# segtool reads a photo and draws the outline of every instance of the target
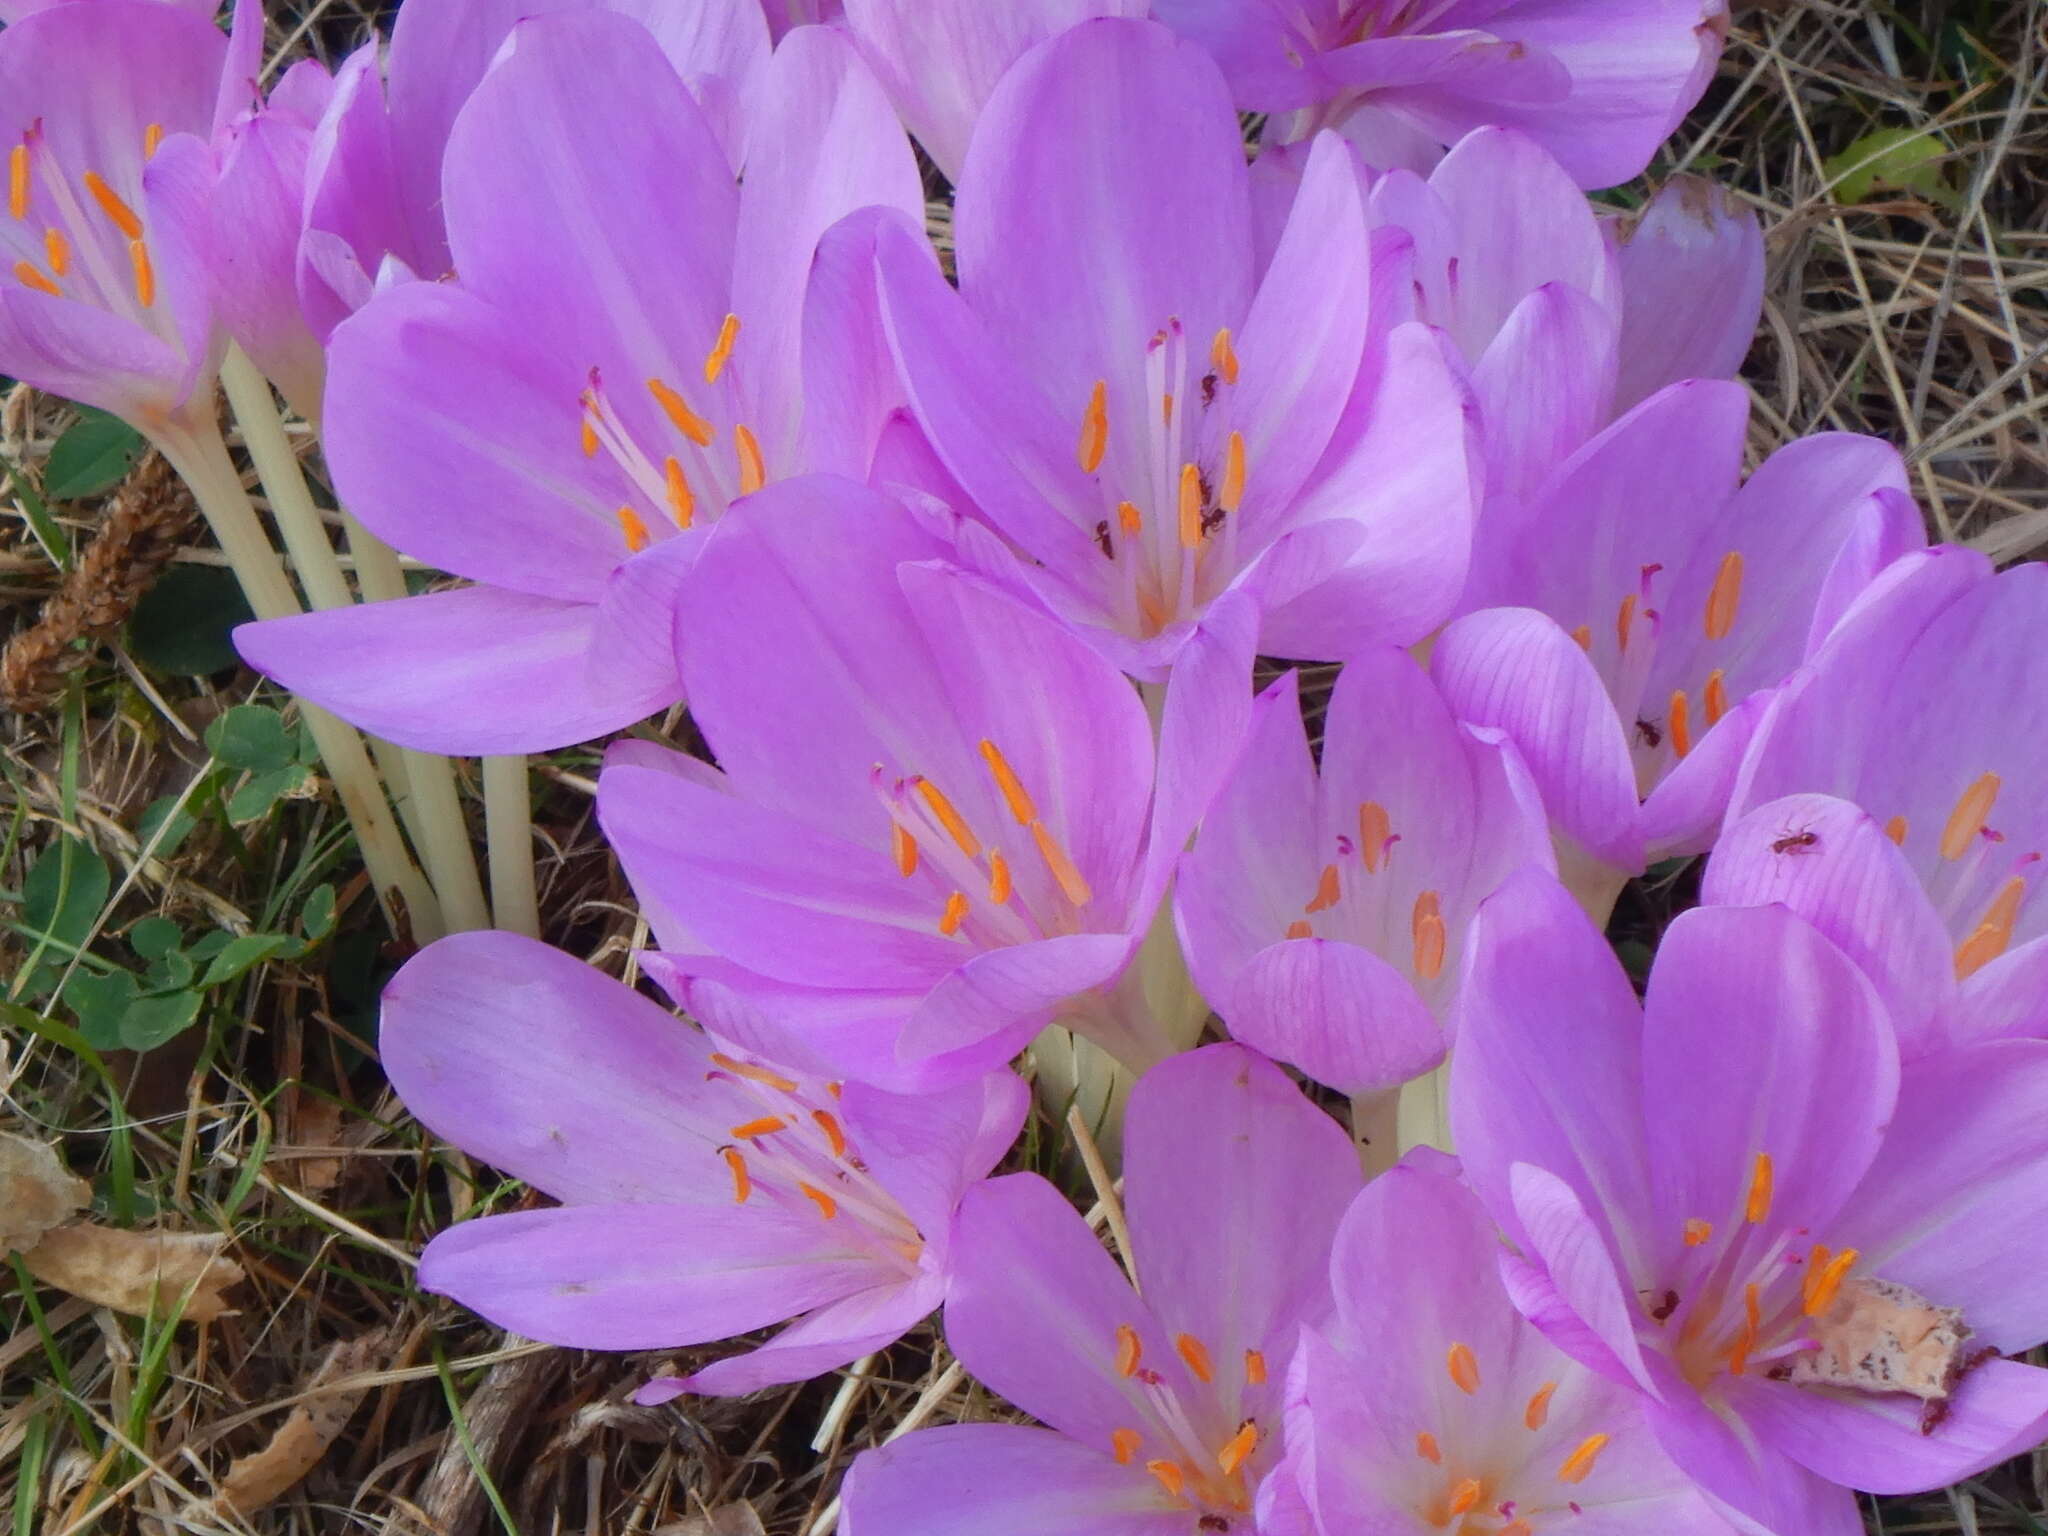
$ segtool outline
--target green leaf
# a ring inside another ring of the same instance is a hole
[[[53,500],[77,500],[99,495],[119,484],[142,456],[147,444],[133,428],[105,412],[81,407],[80,419],[62,434],[52,448],[44,467],[44,493]]]
[[[129,626],[128,650],[142,663],[155,671],[178,676],[207,676],[238,665],[238,657],[230,637],[232,629],[254,617],[234,575],[226,569],[196,565],[173,565],[163,572],[139,601]]]
[[[293,762],[293,745],[281,714],[263,705],[245,704],[232,707],[210,725],[205,732],[205,743],[216,759],[229,766],[255,772],[282,769]]]
[[[237,937],[222,949],[210,965],[200,983],[201,988],[212,988],[234,979],[253,967],[273,957],[295,951],[300,945],[300,941],[288,935],[260,933]]]
[[[308,943],[316,943],[325,938],[334,928],[336,916],[336,892],[332,883],[323,883],[308,896],[301,908],[300,923]]]
[[[131,1050],[144,1051],[165,1043],[189,1027],[196,1019],[201,1001],[199,994],[191,991],[176,991],[164,995],[140,997],[124,1012],[120,1026],[120,1044]]]
[[[131,926],[127,935],[130,946],[138,956],[145,960],[157,959],[179,948],[183,938],[182,930],[174,920],[160,916],[149,916],[139,920]]]
[[[64,988],[63,999],[78,1017],[80,1034],[96,1050],[116,1049],[122,1045],[122,1020],[141,993],[137,977],[125,970],[116,970],[103,975],[82,970],[75,973]]]
[[[141,846],[148,848],[158,829],[169,817],[171,824],[151,852],[154,857],[168,860],[196,825],[195,818],[187,811],[179,807],[179,796],[166,796],[153,801],[146,807],[138,821],[137,836]]]
[[[66,837],[43,850],[24,881],[23,921],[33,930],[45,934],[74,950],[83,945],[109,895],[112,880],[107,866],[85,843]]]
[[[207,962],[233,942],[235,936],[223,928],[208,933],[189,946],[185,952],[197,962]]]
[[[181,989],[191,985],[197,973],[197,963],[187,952],[173,951],[151,962],[145,973],[144,986],[147,991],[160,993]]]
[[[276,802],[299,788],[307,781],[308,773],[303,766],[292,764],[285,767],[256,773],[230,796],[227,807],[230,820],[237,823],[258,819],[265,815]]]
[[[1960,207],[1960,199],[1944,178],[1947,147],[1934,133],[1892,127],[1862,137],[1824,163],[1823,173],[1835,186],[1835,197],[1843,204],[1863,203],[1879,190],[1906,192],[1952,208]]]

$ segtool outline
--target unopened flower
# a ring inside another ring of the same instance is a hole
[[[891,1085],[977,1072],[1012,1055],[1056,1014],[1137,1067],[1186,1044],[1145,1011],[1116,1009],[1102,991],[1124,973],[1152,921],[1174,861],[1227,763],[1249,703],[1250,624],[1197,637],[1168,697],[1160,746],[1136,690],[1113,666],[1039,609],[943,562],[950,548],[898,505],[849,481],[814,476],[773,485],[718,529],[684,587],[677,643],[693,716],[720,768],[675,758],[651,767],[641,746],[622,747],[600,779],[599,816],[662,942],[661,971],[700,1017],[717,1019],[726,997],[782,1021],[813,1048],[836,1051],[837,1072]]]
[[[469,1219],[438,1234],[422,1254],[419,1282],[526,1336],[580,1348],[642,1350],[711,1343],[792,1319],[793,1325],[758,1348],[646,1389],[651,1401],[685,1390],[734,1394],[819,1374],[889,1344],[936,1307],[948,1287],[952,1212],[961,1192],[990,1171],[1017,1135],[1029,1094],[1007,1071],[916,1100],[793,1074],[707,1036],[570,956],[512,933],[459,934],[422,950],[393,978],[384,997],[379,1051],[405,1106],[434,1133],[562,1203]]]
[[[1442,1016],[1454,995],[1465,930],[1478,903],[1524,862],[1552,868],[1546,817],[1516,752],[1495,733],[1460,726],[1418,665],[1390,648],[1364,653],[1344,666],[1329,702],[1317,772],[1290,672],[1258,698],[1246,744],[1176,877],[1175,910],[1190,971],[1235,1037],[1349,1094],[1387,1088],[1419,1074],[1443,1058]]]
[[[1149,21],[1088,21],[1037,47],[1007,74],[981,118],[961,179],[955,220],[960,290],[950,289],[911,238],[880,242],[884,319],[912,408],[944,467],[1018,556],[1010,575],[1137,677],[1161,678],[1208,608],[1227,592],[1259,604],[1263,650],[1310,659],[1337,659],[1367,643],[1418,641],[1449,613],[1467,563],[1472,496],[1463,405],[1438,339],[1420,325],[1376,329],[1360,174],[1350,150],[1332,136],[1316,143],[1286,230],[1263,272],[1255,264],[1248,178],[1237,119],[1213,62]]]
[[[1260,1485],[1285,1458],[1284,1376],[1301,1329],[1329,1313],[1329,1247],[1340,1217],[1360,1186],[1359,1166],[1345,1134],[1269,1063],[1242,1046],[1220,1044],[1157,1065],[1132,1090],[1126,1127],[1125,1196],[1139,1293],[1062,1195],[1035,1174],[989,1180],[964,1199],[954,1238],[955,1279],[945,1312],[946,1341],[974,1377],[1049,1427],[978,1424],[921,1431],[858,1460],[844,1488],[848,1536],[955,1536],[962,1531],[1055,1531],[1075,1536],[1254,1536]]]
[[[1851,1534],[1862,1529],[1849,1488],[1896,1494],[1949,1484],[2040,1440],[2048,1428],[2048,1372],[1998,1358],[2048,1338],[2036,1221],[2048,1205],[2048,1043],[2004,1041],[1922,1056],[1902,1067],[1891,1023],[1867,977],[1812,927],[1783,907],[1706,907],[1684,914],[1666,931],[1641,1005],[1610,948],[1561,888],[1525,873],[1480,911],[1463,992],[1451,1099],[1453,1126],[1469,1177],[1520,1252],[1503,1266],[1515,1304],[1560,1346],[1611,1380],[1641,1388],[1649,1422],[1667,1453],[1714,1498],[1768,1530]]]
[[[1560,1351],[1514,1309],[1498,1277],[1500,1242],[1493,1224],[1444,1159],[1399,1165],[1369,1183],[1344,1217],[1331,1255],[1335,1316],[1327,1331],[1306,1330],[1295,1370],[1301,1405],[1289,1419],[1291,1455],[1306,1478],[1305,1494],[1323,1532],[1434,1536],[1449,1530],[1503,1536],[1631,1536],[1648,1530],[1675,1536],[1733,1536],[1733,1531],[1664,1454],[1644,1419],[1643,1399],[1632,1387],[1612,1382]]]
[[[1245,109],[1284,115],[1270,131],[1279,138],[1300,138],[1321,127],[1339,123],[1377,165],[1426,163],[1433,150],[1478,126],[1516,127],[1542,142],[1585,187],[1609,187],[1636,176],[1704,91],[1720,52],[1727,24],[1724,0],[1561,0],[1155,0],[1154,14],[1215,52]]]
[[[740,188],[707,118],[646,29],[618,15],[595,10],[520,23],[505,56],[468,101],[449,143],[444,204],[458,278],[394,286],[333,335],[325,440],[337,487],[353,514],[399,550],[475,584],[455,590],[244,627],[236,642],[251,663],[367,730],[424,750],[459,753],[544,751],[630,724],[680,697],[670,637],[673,586],[727,505],[807,465],[806,374],[856,394],[864,377],[887,378],[887,362],[862,328],[824,322],[805,340],[805,296],[821,234],[853,210],[876,203],[921,220],[922,200],[912,153],[882,94],[839,34],[815,27],[792,34],[774,58],[756,131],[760,160]]]

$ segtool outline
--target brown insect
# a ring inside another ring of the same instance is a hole
[[[1205,407],[1213,405],[1217,393],[1218,383],[1218,376],[1214,371],[1204,375],[1200,382],[1200,387],[1202,402]]]
[[[1230,1521],[1221,1515],[1205,1514],[1197,1521],[1197,1527],[1200,1531],[1226,1533],[1230,1530]]]
[[[1660,746],[1663,740],[1663,733],[1657,722],[1644,718],[1638,718],[1634,724],[1638,736],[1646,746],[1654,749]]]
[[[1223,508],[1209,508],[1202,513],[1200,519],[1200,530],[1205,537],[1222,525],[1228,515]]]
[[[1792,855],[1817,846],[1819,842],[1818,834],[1809,828],[1803,828],[1796,831],[1787,830],[1771,844],[1771,852],[1781,855]]]
[[[1105,557],[1115,559],[1114,546],[1107,519],[1098,521],[1094,529],[1095,541]]]
[[[1658,1306],[1650,1311],[1650,1317],[1655,1321],[1661,1323],[1669,1319],[1679,1306],[1680,1297],[1676,1291],[1668,1290],[1663,1293],[1663,1297]]]

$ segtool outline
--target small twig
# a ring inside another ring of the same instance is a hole
[[[1131,1238],[1117,1191],[1085,1119],[1076,1105],[1068,1111],[1067,1124],[1107,1222],[1122,1264],[1134,1288],[1139,1288]]]

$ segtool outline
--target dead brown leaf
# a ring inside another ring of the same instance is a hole
[[[247,1515],[271,1503],[292,1488],[317,1466],[356,1410],[368,1390],[366,1386],[345,1391],[323,1393],[295,1406],[262,1449],[234,1461],[212,1499],[202,1503]],[[389,1344],[386,1334],[380,1331],[334,1344],[302,1389],[308,1393],[368,1370]]]
[[[91,1190],[87,1182],[71,1175],[51,1145],[0,1132],[0,1254],[32,1250],[47,1231],[69,1219],[89,1203]]]
[[[317,1196],[327,1193],[338,1183],[347,1162],[347,1150],[341,1146],[343,1107],[334,1100],[300,1092],[293,1112],[293,1145],[279,1150],[289,1178],[304,1193]]]
[[[243,1279],[242,1267],[219,1255],[227,1240],[224,1234],[119,1230],[85,1222],[48,1231],[23,1260],[38,1280],[95,1303],[138,1316],[173,1317],[192,1322],[209,1322],[230,1311],[221,1292]]]
[[[765,1536],[764,1524],[754,1506],[746,1502],[735,1502],[704,1515],[694,1516],[659,1526],[653,1536]]]

